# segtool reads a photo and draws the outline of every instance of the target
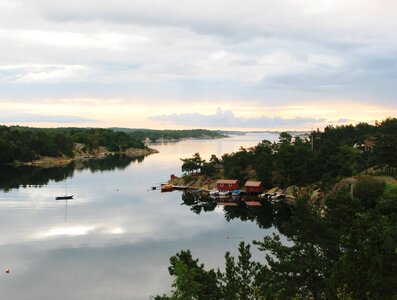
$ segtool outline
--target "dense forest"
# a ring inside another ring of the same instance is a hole
[[[0,163],[9,163],[15,161],[31,161],[40,156],[44,156],[57,157],[63,155],[73,157],[73,144],[78,143],[84,144],[87,150],[95,149],[100,146],[104,146],[110,151],[122,151],[129,148],[143,148],[145,147],[142,141],[129,134],[122,132],[115,132],[109,129],[95,129],[73,128],[35,128],[15,126],[8,127],[6,126],[0,126]]]
[[[141,129],[115,128],[112,128],[114,131],[121,132],[131,133],[136,139],[141,140],[149,139],[149,140],[154,142],[162,139],[169,140],[177,140],[187,138],[192,138],[196,139],[205,138],[220,138],[226,136],[218,131],[206,130],[202,129],[182,130],[163,130]]]
[[[270,207],[247,207],[245,203],[240,203],[238,207],[224,207],[226,220],[234,218],[256,222],[260,228],[268,228],[274,224],[280,234],[274,234],[252,243],[263,255],[262,261],[254,261],[251,256],[251,244],[240,243],[238,258],[226,253],[224,268],[216,270],[207,268],[187,250],[183,250],[170,258],[169,272],[173,279],[171,295],[161,295],[152,297],[157,300],[178,299],[340,299],[348,300],[369,299],[397,299],[397,184],[384,181],[373,175],[388,175],[395,178],[397,163],[397,119],[388,119],[373,126],[364,123],[353,126],[328,127],[323,131],[313,131],[308,139],[294,138],[288,133],[282,132],[277,143],[264,141],[251,149],[241,148],[238,152],[224,155],[219,159],[213,155],[208,163],[197,153],[191,158],[183,159],[182,169],[188,173],[200,172],[215,177],[219,175],[217,166],[223,165],[223,176],[243,181],[254,177],[269,186],[276,184],[283,186],[293,185],[304,186],[307,192],[297,196],[295,208],[280,204]],[[183,204],[190,206],[193,212],[200,213],[214,210],[217,204],[215,200],[196,193],[182,195]],[[356,184],[333,190],[335,182],[352,175],[357,176]],[[311,201],[310,196],[314,188],[320,188],[324,196],[318,201]]]
[[[266,139],[251,149],[240,148],[236,153],[225,154],[220,158],[212,155],[209,161],[203,160],[197,152],[190,158],[183,159],[182,171],[189,173],[197,171],[209,176],[216,176],[216,166],[222,165],[223,171],[223,177],[231,179],[238,179],[242,184],[248,179],[256,179],[263,182],[266,187],[277,185],[283,187],[291,185],[304,186],[315,183],[329,186],[343,178],[360,174],[365,171],[370,174],[394,175],[397,167],[397,119],[387,119],[376,125],[361,123],[355,126],[351,125],[335,127],[329,126],[322,131],[314,131],[305,139],[298,137],[292,137],[288,132],[281,132],[278,142],[272,143]]]

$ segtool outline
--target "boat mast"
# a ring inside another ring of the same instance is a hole
[[[67,205],[68,201],[66,198],[65,205],[65,223],[67,219]]]

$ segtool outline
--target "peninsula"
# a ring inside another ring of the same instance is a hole
[[[89,159],[96,159],[101,158],[113,153],[123,154],[132,157],[145,156],[159,151],[148,147],[147,143],[153,142],[178,141],[185,139],[209,139],[222,138],[227,136],[217,131],[200,129],[184,130],[163,130],[141,129],[117,128],[106,129],[98,128],[39,128],[16,126],[0,126],[0,164],[19,165],[49,166],[56,165],[64,165],[74,160]]]

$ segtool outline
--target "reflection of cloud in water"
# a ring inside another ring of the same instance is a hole
[[[58,227],[50,229],[44,232],[38,233],[38,234],[34,236],[34,238],[39,239],[43,239],[51,237],[68,236],[79,236],[88,234],[91,231],[95,229],[93,226],[70,226],[68,227]]]
[[[149,157],[141,164],[130,165],[124,170],[117,169],[111,172],[92,172],[88,169],[73,173],[73,177],[67,179],[68,193],[75,195],[75,199],[68,202],[68,217],[65,223],[65,201],[55,202],[56,195],[65,193],[63,181],[52,181],[40,188],[28,187],[11,190],[7,193],[0,192],[0,206],[2,213],[0,220],[0,255],[3,265],[12,269],[13,274],[5,281],[0,281],[0,299],[38,299],[42,300],[91,299],[148,299],[150,295],[160,294],[169,290],[171,278],[168,274],[169,257],[183,249],[188,249],[208,267],[224,266],[224,252],[229,251],[236,256],[239,240],[224,240],[225,235],[243,237],[245,241],[259,240],[265,235],[277,230],[273,228],[261,229],[253,222],[243,222],[238,219],[227,221],[223,216],[223,207],[216,207],[214,211],[197,214],[192,213],[187,205],[181,205],[181,193],[170,193],[148,192],[149,187],[167,179],[170,174],[180,172],[180,157],[187,157],[198,151],[210,153],[221,143],[225,153],[238,150],[238,144],[225,141],[184,141],[176,146],[162,146],[163,152]],[[213,142],[213,147],[207,147]],[[64,174],[58,174],[61,179]]]

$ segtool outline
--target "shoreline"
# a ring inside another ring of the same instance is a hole
[[[50,157],[46,156],[30,161],[26,162],[16,161],[8,163],[1,164],[1,165],[18,167],[21,166],[44,167],[59,167],[67,165],[72,162],[76,161],[91,160],[95,160],[102,159],[110,155],[118,154],[123,155],[130,157],[134,157],[147,156],[151,154],[159,153],[159,151],[155,149],[147,147],[143,149],[139,148],[131,148],[124,150],[126,151],[114,152],[109,151],[103,148],[99,149],[95,149],[92,153],[79,153],[72,157],[64,156],[54,157]]]
[[[222,139],[230,137],[229,135],[224,135],[226,136],[221,136],[213,137],[209,136],[193,137],[173,138],[162,138],[152,141],[148,141],[147,144],[148,145],[164,144],[169,143],[175,143],[183,141],[192,140],[211,140]]]

